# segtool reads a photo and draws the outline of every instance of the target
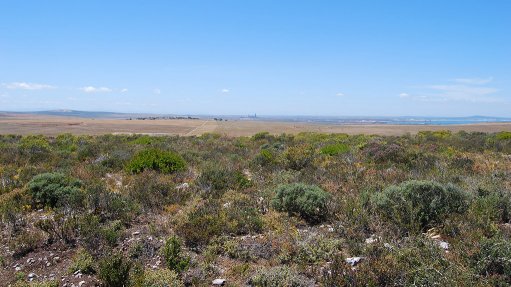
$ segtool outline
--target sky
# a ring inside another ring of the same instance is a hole
[[[247,115],[378,116],[460,116],[480,115],[511,117],[511,1],[507,0],[415,0],[289,1],[285,0],[137,1],[58,1],[0,0],[0,111],[28,111],[61,109],[178,114]]]

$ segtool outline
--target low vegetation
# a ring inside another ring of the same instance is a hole
[[[511,286],[511,137],[507,131],[495,134],[435,131],[395,137],[385,136],[302,133],[295,135],[274,135],[264,132],[248,137],[233,138],[211,133],[196,137],[156,137],[132,135],[77,136],[66,134],[55,137],[0,135],[0,277],[5,286],[56,286],[60,284],[94,286],[210,286],[215,278],[229,286]]]

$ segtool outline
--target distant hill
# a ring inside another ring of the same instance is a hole
[[[49,115],[58,116],[80,117],[85,118],[125,118],[130,116],[130,114],[110,112],[92,111],[86,111],[68,110],[63,109],[61,110],[36,111],[34,112],[26,112],[26,114]]]

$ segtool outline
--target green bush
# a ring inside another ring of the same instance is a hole
[[[450,213],[461,213],[468,207],[467,195],[462,191],[452,185],[445,186],[439,183],[432,181],[423,181],[411,180],[400,184],[387,187],[383,192],[377,193],[372,195],[370,201],[380,215],[387,221],[395,224],[406,231],[414,233],[419,233],[432,226],[441,223]]]
[[[498,133],[495,135],[496,139],[501,140],[507,140],[511,139],[511,132],[505,131]]]
[[[258,165],[265,167],[271,166],[276,164],[277,163],[277,159],[275,155],[269,150],[267,149],[262,149],[259,154],[255,157],[254,162]]]
[[[56,207],[58,203],[61,203],[76,198],[81,192],[82,183],[78,180],[68,177],[61,173],[44,173],[36,176],[29,182],[28,187],[29,192],[36,204],[42,204],[43,206]]]
[[[114,254],[104,258],[99,262],[98,275],[99,278],[105,287],[121,287],[128,286],[130,274],[132,263],[126,259],[125,259],[123,255],[119,253]]]
[[[167,239],[162,249],[162,254],[165,260],[166,265],[169,269],[178,273],[179,274],[183,272],[189,267],[190,259],[181,255],[181,242],[175,235]]]
[[[220,216],[219,208],[213,203],[209,203],[199,207],[188,214],[186,220],[177,226],[177,233],[184,239],[187,246],[195,248],[196,247],[200,247],[208,244],[211,239],[222,234],[224,227],[224,223]]]
[[[297,170],[301,170],[310,165],[314,158],[314,151],[310,145],[301,145],[297,146],[289,147],[283,154],[285,159],[286,165],[289,169]]]
[[[164,269],[154,270],[148,269],[143,272],[143,277],[140,287],[179,287],[184,286],[183,282],[179,278],[177,273],[171,270]]]
[[[492,276],[501,277],[506,280],[508,284],[511,283],[511,240],[496,236],[489,239],[485,239],[481,242],[479,251],[472,256],[473,265],[477,273],[484,276]]]
[[[286,266],[278,266],[280,267],[267,268],[260,270],[250,278],[249,283],[248,281],[249,286],[260,287],[305,287],[314,286],[314,282],[306,277],[300,274]]]
[[[333,156],[346,153],[350,150],[348,145],[340,143],[335,144],[329,145],[328,145],[321,148],[320,151],[323,154]]]
[[[181,156],[176,153],[169,151],[164,151],[157,149],[147,149],[137,153],[127,165],[126,168],[129,172],[134,173],[139,173],[145,170],[153,170],[158,171],[164,173],[173,173],[179,171],[184,170],[186,164],[184,160]]]
[[[327,208],[327,203],[330,197],[330,194],[316,186],[299,183],[282,185],[277,188],[275,197],[272,200],[272,206],[279,211],[285,211],[291,214],[297,214],[310,223],[315,223],[323,221],[326,217],[328,213]]]
[[[236,190],[243,189],[250,186],[250,181],[246,178],[244,174],[238,171],[228,169],[224,168],[209,168],[204,171],[200,175],[197,180],[197,184],[203,189],[207,191],[207,195],[215,197],[218,197],[222,195],[224,191],[231,189]]]
[[[223,208],[221,212],[221,217],[225,223],[223,224],[225,233],[231,234],[242,235],[253,233],[258,233],[262,231],[263,223],[259,212],[250,198],[244,194],[234,192],[226,194],[223,199],[227,202],[223,204]]]
[[[95,273],[94,262],[94,258],[84,249],[79,249],[74,256],[73,259],[71,266],[69,268],[69,272],[72,273],[76,272],[76,271],[80,270],[81,273],[86,274],[93,274]]]

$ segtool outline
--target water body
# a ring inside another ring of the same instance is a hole
[[[322,124],[367,125],[377,124],[400,125],[460,125],[467,124],[490,123],[500,123],[511,122],[511,118],[489,117],[480,116],[464,117],[393,117],[334,117],[312,116],[262,116],[258,117],[240,117],[240,120],[276,121],[293,122],[322,123]]]

